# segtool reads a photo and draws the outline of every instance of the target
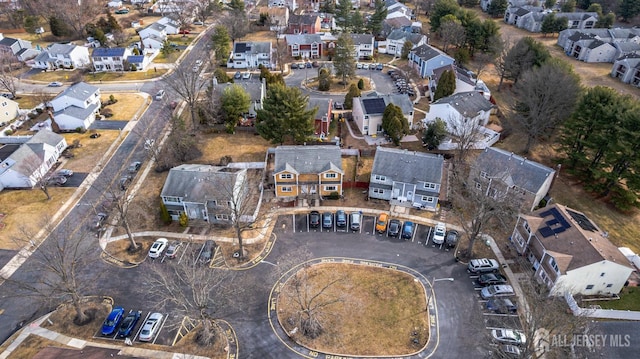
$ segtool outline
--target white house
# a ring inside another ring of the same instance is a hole
[[[55,98],[49,102],[48,106],[52,108],[53,117],[61,130],[68,131],[72,131],[78,128],[87,129],[94,121],[99,112],[101,104],[99,88],[82,82],[73,85],[62,92]]]
[[[152,34],[147,37],[142,39],[142,45],[145,50],[148,49],[157,50],[162,49],[165,39],[166,41],[166,36],[159,36]]]
[[[363,135],[377,135],[383,133],[382,124],[382,118],[384,111],[389,104],[393,104],[400,107],[404,116],[407,120],[411,128],[413,124],[414,111],[413,104],[407,94],[379,94],[374,92],[364,97],[359,97],[353,98],[352,117],[358,128]]]
[[[35,57],[39,54],[38,50],[32,48],[31,42],[26,40],[7,37],[0,33],[0,52],[4,53],[8,53],[13,55],[20,61],[26,61],[31,59]]]
[[[8,123],[14,119],[19,115],[19,105],[16,101],[3,97],[0,100],[0,122]]]
[[[439,99],[430,105],[429,111],[423,121],[427,124],[434,121],[439,118],[446,123],[448,132],[456,136],[462,135],[479,126],[486,126],[489,120],[490,115],[494,105],[481,94],[475,91],[458,93]]]
[[[404,44],[408,41],[412,44],[412,49],[428,43],[428,40],[426,36],[422,34],[405,31],[401,29],[394,29],[387,36],[385,41],[378,41],[378,52],[385,53],[399,58],[402,54],[402,49],[404,48]]]
[[[131,54],[131,50],[123,47],[116,48],[97,48],[92,51],[92,59],[94,71],[99,72],[123,71],[129,69],[125,69],[126,58]]]
[[[268,68],[272,68],[271,58],[272,48],[271,42],[234,42],[233,49],[228,61],[227,66],[229,68],[243,69],[250,68],[256,68],[260,65],[266,66]]]
[[[370,34],[351,34],[354,46],[354,57],[357,59],[369,59],[373,57],[374,51],[374,36]]]
[[[597,226],[583,213],[559,204],[555,204],[537,210],[529,215],[519,215],[510,240],[519,254],[526,257],[532,266],[536,280],[546,285],[553,295],[562,295],[566,293],[588,295],[610,295],[619,293],[634,270],[628,259],[607,239],[607,234]]]
[[[2,144],[3,154],[10,152],[6,158],[0,158],[0,190],[7,188],[32,188],[51,169],[67,146],[66,141],[64,137],[48,130],[40,130],[33,136],[19,143],[15,141],[10,142],[3,142],[10,140],[17,140],[13,137],[0,137],[0,143]]]
[[[611,76],[618,79],[622,82],[630,84],[637,87],[640,87],[640,54],[629,54],[624,56],[617,59],[614,63],[611,72]]]
[[[120,0],[112,0],[107,3],[107,5],[109,8],[113,8],[118,9],[122,7],[123,6],[123,2]]]
[[[138,35],[139,35],[141,39],[144,39],[151,36],[155,36],[163,38],[166,38],[167,34],[167,27],[157,22],[155,22],[138,31]]]
[[[48,48],[43,50],[34,60],[33,68],[49,70],[64,69],[75,69],[84,67],[90,65],[89,48],[72,44],[51,44]]]
[[[180,30],[180,24],[175,20],[169,17],[163,17],[157,21],[156,20],[156,24],[164,25],[164,29],[165,33],[169,35],[174,34],[178,34]]]

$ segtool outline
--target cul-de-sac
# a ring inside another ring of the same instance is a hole
[[[314,358],[337,359],[374,358],[634,358],[640,349],[640,67],[640,0],[0,0],[0,359],[91,358]]]

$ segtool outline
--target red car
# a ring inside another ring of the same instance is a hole
[[[179,34],[190,34],[190,31],[186,29],[181,29],[179,32]]]

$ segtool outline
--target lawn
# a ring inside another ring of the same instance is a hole
[[[590,302],[583,302],[583,307],[584,304],[591,305],[598,305],[604,309],[628,310],[633,311],[640,311],[640,287],[626,287],[621,291],[619,300],[604,301]]]
[[[25,94],[21,94],[15,101],[18,102],[19,105],[21,109],[31,109],[43,102],[42,101],[43,97],[41,96],[37,96]]]
[[[200,158],[191,162],[198,163],[217,163],[223,156],[231,156],[233,162],[264,162],[267,148],[274,146],[262,138],[249,131],[238,131],[234,134],[228,134],[224,133],[214,134],[202,134],[197,137],[198,146],[204,154]]]
[[[153,63],[175,63],[179,57],[180,57],[181,53],[180,51],[176,50],[167,55],[161,52],[154,58]]]
[[[342,92],[346,93],[352,84],[357,86],[360,79],[362,79],[364,83],[364,87],[361,91],[363,92],[372,90],[371,89],[370,79],[366,77],[356,77],[350,80],[347,80],[348,82],[346,86],[342,84],[342,78],[333,77],[328,92]],[[316,68],[309,71],[309,79],[306,84],[306,87],[317,90],[318,87],[317,72]]]
[[[315,351],[356,355],[394,356],[411,354],[421,349],[425,344],[429,336],[429,317],[426,308],[425,289],[408,274],[388,269],[351,264],[340,264],[334,263],[309,266],[306,279],[301,279],[303,283],[303,290],[309,290],[314,295],[326,287],[325,291],[315,299],[315,305],[320,305],[324,308],[318,317],[323,325],[323,333],[314,340],[302,335],[300,329],[290,337],[299,343]],[[295,300],[295,293],[290,279],[283,287],[277,299],[278,319],[286,332],[291,333],[299,324],[295,318],[300,307]],[[328,303],[336,299],[335,303],[323,307],[320,303]],[[295,275],[303,277],[300,272]],[[414,345],[413,339],[418,340]]]
[[[143,80],[155,78],[159,77],[166,73],[169,69],[164,69],[162,68],[158,69],[152,66],[153,64],[148,66],[147,71],[137,71],[133,72],[129,71],[123,72],[105,72],[93,74],[88,74],[84,76],[85,81],[95,82],[96,81],[122,81]]]
[[[122,120],[127,121],[132,120],[135,115],[141,110],[146,101],[146,97],[137,94],[127,93],[103,93],[101,95],[101,100],[103,104],[107,103],[112,95],[115,97],[116,103],[105,106],[113,112],[113,116],[107,119],[112,120]]]

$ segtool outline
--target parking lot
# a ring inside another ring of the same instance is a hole
[[[175,325],[169,326],[167,325],[168,321],[173,321],[174,318],[170,318],[167,313],[160,313],[163,317],[152,334],[150,340],[146,341],[140,341],[140,334],[145,324],[153,312],[149,311],[142,311],[139,319],[133,328],[130,335],[126,337],[120,337],[118,334],[119,325],[113,333],[107,336],[102,335],[102,328],[98,329],[94,334],[93,338],[116,341],[122,344],[127,339],[134,343],[145,343],[165,345],[171,345],[176,335],[177,329],[170,329],[168,327],[175,328]],[[132,311],[136,311],[140,309],[137,309],[126,308],[122,320]],[[175,318],[179,322],[182,318]]]

